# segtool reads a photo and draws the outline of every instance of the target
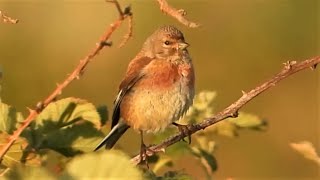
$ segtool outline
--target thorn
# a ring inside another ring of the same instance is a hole
[[[242,94],[244,95],[248,94],[243,90],[241,90]]]
[[[187,14],[187,12],[183,9],[179,9],[177,12],[182,16],[186,16]]]
[[[165,151],[165,148],[161,148],[160,150],[159,148],[159,151],[165,153],[166,149]]]
[[[312,69],[310,70],[315,70],[318,64],[316,64],[310,67]]]
[[[80,78],[80,74],[79,74],[75,76],[75,79],[79,80]]]
[[[239,114],[238,111],[236,111],[234,112],[230,115],[234,118],[238,117]]]
[[[58,83],[56,83],[56,86],[59,87],[61,85]]]
[[[110,46],[108,47],[112,46],[112,42],[110,41],[111,42],[104,41],[102,42],[100,42],[100,46]]]
[[[34,111],[34,110],[28,107],[26,107],[30,114],[31,113]]]

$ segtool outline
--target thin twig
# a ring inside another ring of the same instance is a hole
[[[190,130],[190,134],[196,133],[198,131],[206,128],[216,123],[228,118],[234,118],[238,116],[238,112],[240,108],[241,108],[250,101],[257,96],[268,89],[276,85],[280,81],[304,69],[307,69],[311,67],[315,67],[320,61],[320,56],[311,58],[298,63],[295,61],[289,61],[284,64],[284,68],[277,74],[267,81],[256,87],[247,93],[244,92],[240,98],[222,111],[198,124],[188,125],[188,129]],[[158,152],[164,152],[165,148],[174,144],[180,141],[188,135],[183,133],[179,133],[167,139],[161,143],[150,147],[147,149],[151,149],[147,153],[148,157]],[[135,164],[138,164],[140,161],[140,155],[137,155],[130,160]]]
[[[2,20],[2,22],[7,23],[14,24],[18,23],[19,20],[17,19],[12,18],[6,15],[1,11],[0,12],[0,17]]]
[[[186,15],[186,11],[182,9],[176,9],[170,6],[166,0],[157,0],[160,6],[160,10],[164,13],[169,15],[173,17],[183,24],[189,27],[194,28],[199,27],[200,25],[194,22],[187,20],[184,16]]]
[[[128,41],[132,36],[133,35],[132,30],[133,32],[133,19],[132,14],[130,17],[129,15],[128,22],[128,29],[127,34],[125,34],[121,43],[120,42],[119,48],[123,47]]]
[[[57,96],[61,94],[62,90],[70,84],[74,80],[80,78],[88,64],[104,47],[110,45],[107,41],[115,30],[120,26],[125,19],[131,16],[131,12],[123,13],[117,0],[113,0],[113,1],[117,8],[119,12],[120,16],[115,22],[108,27],[100,39],[95,48],[92,49],[86,57],[80,60],[80,62],[70,75],[60,84],[57,87],[44,101],[37,103],[35,110],[29,108],[29,114],[27,118],[23,122],[21,126],[14,133],[10,138],[7,144],[4,145],[0,151],[0,161],[3,157],[22,132],[36,117],[46,107],[57,98]]]

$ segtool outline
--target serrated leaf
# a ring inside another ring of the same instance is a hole
[[[11,170],[7,173],[5,175],[5,179],[12,180],[10,179],[19,180],[29,180],[40,179],[51,180],[55,180],[56,178],[50,172],[45,169],[41,167],[34,167],[22,166],[18,166]]]
[[[40,159],[38,155],[28,150],[28,142],[23,138],[19,137],[10,148],[3,158],[2,163],[4,165],[7,167],[13,167],[22,163],[28,166],[38,166],[41,164]],[[6,145],[10,136],[6,134],[2,133],[1,135],[0,133],[0,149],[5,145]]]
[[[30,141],[32,147],[38,150],[47,148],[52,149],[66,156],[73,156],[80,153],[92,151],[96,145],[103,137],[103,133],[98,130],[101,126],[100,117],[94,106],[92,104],[80,99],[72,98],[66,98],[51,104],[41,113],[32,125],[31,130],[24,133],[24,136],[28,138],[33,137]]]
[[[0,130],[1,132],[5,132],[9,134],[12,134],[15,129],[16,129],[17,123],[23,121],[23,117],[21,113],[16,111],[16,109],[0,101]]]
[[[258,128],[258,127],[266,125],[266,122],[260,118],[256,115],[248,113],[240,112],[238,118],[234,118],[227,120],[230,122],[231,122],[237,126],[241,128]]]
[[[47,134],[42,138],[42,142],[40,147],[41,149],[48,148],[52,149],[66,156],[73,156],[85,152],[92,152],[94,148],[101,140],[104,136],[104,134],[93,127],[93,125],[89,123],[84,123],[69,127],[61,129],[62,130],[53,131]]]
[[[66,98],[49,104],[39,115],[34,122],[36,123],[34,125],[36,129],[40,126],[42,128],[47,128],[43,130],[50,130],[69,126],[82,121],[87,121],[92,123],[98,130],[101,126],[100,117],[94,105],[84,100],[76,98]],[[50,123],[47,122],[50,121]]]
[[[303,142],[295,143],[290,143],[290,145],[293,149],[297,151],[301,154],[307,159],[311,160],[315,162],[320,166],[320,158],[318,154],[317,154],[315,149],[312,143],[307,141],[301,141]]]
[[[140,180],[142,179],[142,175],[138,168],[132,164],[129,157],[123,153],[119,151],[112,150],[110,151],[105,151],[97,153],[91,153],[75,157],[67,166],[65,173],[63,177],[67,177],[72,178],[79,180],[96,179],[121,179]]]

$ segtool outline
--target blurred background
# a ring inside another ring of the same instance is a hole
[[[168,0],[172,6],[187,10],[187,18],[201,24],[201,28],[191,29],[184,26],[171,17],[162,14],[156,0],[121,0],[123,6],[131,4],[134,16],[133,37],[122,49],[116,48],[127,29],[126,22],[111,38],[114,44],[111,48],[105,48],[87,68],[83,77],[66,88],[61,97],[71,96],[86,99],[96,105],[106,105],[110,108],[117,91],[117,87],[125,72],[128,63],[140,49],[143,42],[156,28],[165,24],[173,24],[183,31],[186,39],[191,45],[190,50],[196,70],[196,91],[213,90],[218,93],[216,104],[217,112],[241,97],[241,90],[247,91],[265,81],[280,70],[287,60],[303,60],[320,54],[319,35],[319,0],[243,0],[239,1],[221,0]],[[46,97],[73,69],[78,63],[94,46],[100,36],[113,20],[119,16],[113,5],[100,0],[0,0],[0,10],[14,18],[18,18],[20,22],[14,25],[0,23],[0,65],[3,71],[1,98],[4,102],[14,106],[27,115],[26,107],[32,107],[40,100]],[[269,122],[269,129],[265,132],[242,130],[237,138],[214,137],[219,146],[215,154],[218,161],[218,171],[213,175],[217,179],[225,179],[231,177],[237,179],[316,179],[320,177],[319,169],[315,163],[305,159],[289,146],[289,142],[311,141],[320,153],[319,128],[319,69],[314,71],[306,70],[290,77],[256,98],[241,110],[255,114]],[[177,169],[183,169],[197,179],[203,178],[203,173],[195,160],[186,157],[181,160]],[[136,152],[139,147],[139,135],[131,131],[121,139],[120,144],[129,144],[128,153]]]

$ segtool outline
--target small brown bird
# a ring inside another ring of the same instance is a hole
[[[193,103],[194,93],[194,86],[195,80],[194,71],[191,59],[187,49],[188,46],[181,31],[172,26],[164,26],[155,31],[145,42],[141,50],[135,58],[129,64],[126,74],[119,87],[119,92],[115,101],[112,119],[111,131],[94,150],[97,150],[105,144],[107,149],[111,149],[125,131],[130,127],[141,132],[141,153],[146,152],[146,147],[143,141],[143,132],[151,132],[153,133],[164,130],[168,125],[173,124],[179,127],[184,126],[173,122],[182,117]]]

